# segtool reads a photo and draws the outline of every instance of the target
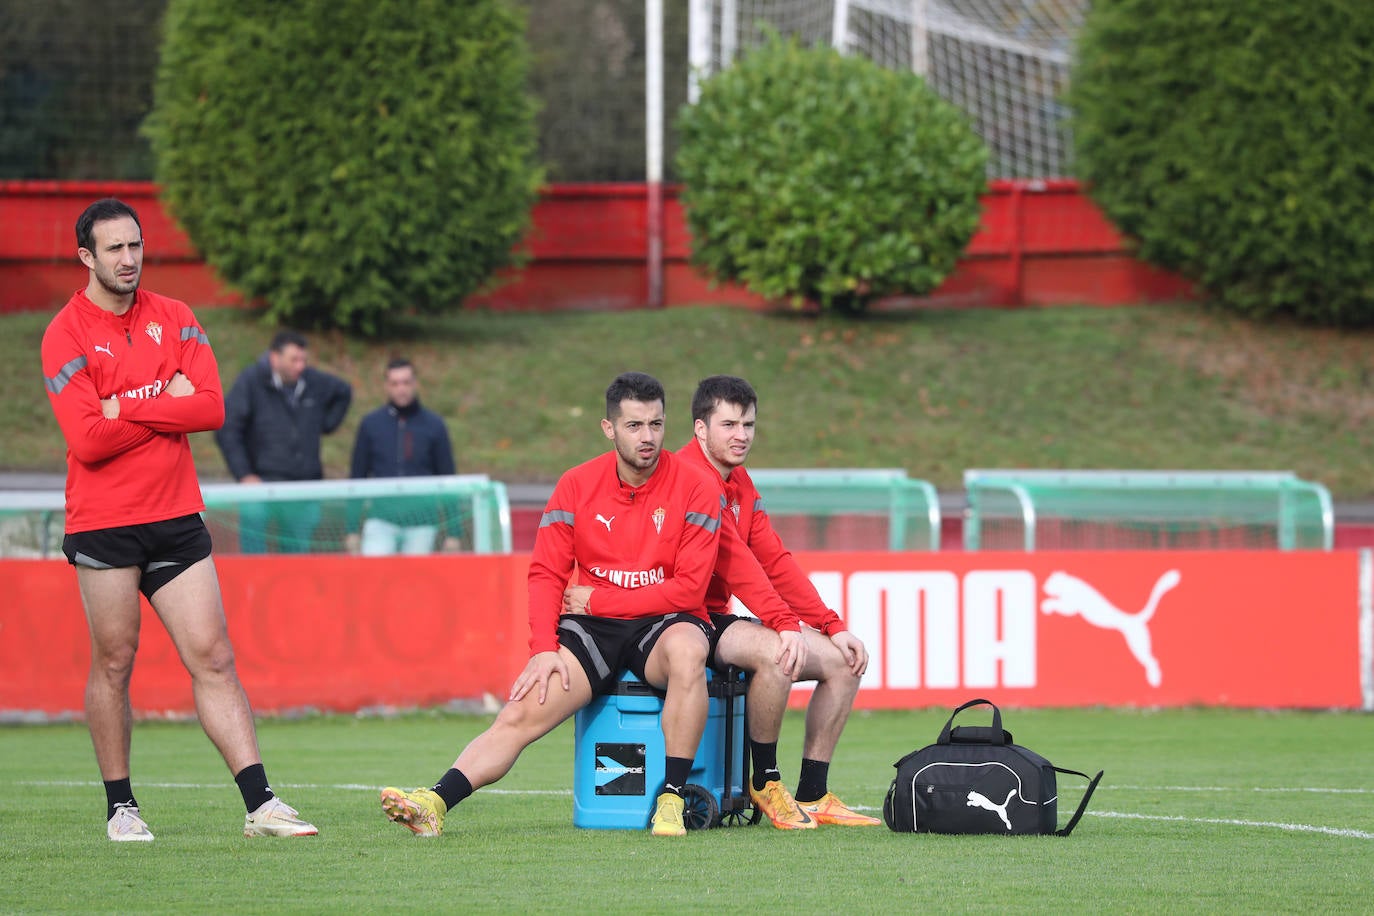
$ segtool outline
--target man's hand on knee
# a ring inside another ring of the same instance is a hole
[[[571,689],[570,673],[560,653],[556,651],[547,651],[537,653],[529,659],[525,668],[513,684],[509,699],[513,701],[520,701],[534,688],[538,687],[537,702],[542,705],[546,700],[551,678],[556,676],[560,679],[564,692]]]
[[[780,645],[778,653],[774,660],[787,675],[794,680],[800,677],[806,663],[809,651],[803,634],[799,631],[788,630],[778,632]]]
[[[848,630],[833,634],[830,639],[843,653],[847,666],[856,677],[862,676],[865,672],[869,661],[869,656],[866,648],[862,642]]]

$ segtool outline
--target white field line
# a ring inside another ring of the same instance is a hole
[[[1222,818],[1205,818],[1158,815],[1103,811],[1089,811],[1088,814],[1097,817],[1176,822],[1266,828],[1277,829],[1294,832],[1316,833],[1341,837],[1374,840],[1374,833],[1352,829],[1310,825]]]
[[[1293,832],[1313,833],[1346,838],[1374,840],[1374,833],[1359,830],[1316,825],[1234,819],[1142,814],[1126,812],[1088,810],[1087,814],[1096,817],[1275,829]],[[1330,794],[1367,794],[1374,791],[1366,788],[1276,787],[1224,787],[1111,785],[1099,788],[1127,790],[1185,792],[1296,792]],[[336,784],[284,783],[277,786],[282,789],[315,789],[377,792],[382,787],[362,784]],[[571,796],[572,789],[534,790],[482,788],[482,794],[520,796]],[[16,785],[44,787],[99,787],[103,783],[87,780],[17,780]],[[221,790],[225,784],[177,783],[140,783],[140,787],[182,789]],[[852,805],[858,811],[877,811],[877,807]]]
[[[1309,792],[1316,795],[1374,795],[1374,788],[1331,788],[1316,786],[1130,786],[1102,783],[1098,791],[1173,792]],[[571,788],[481,788],[485,795],[573,795]],[[381,791],[383,786],[366,786],[360,783],[280,783],[281,788],[337,788],[341,790]],[[15,781],[15,786],[102,786],[99,780],[81,780],[28,779]],[[226,783],[148,783],[139,779],[139,785],[154,788],[223,788]],[[1059,783],[1059,787],[1071,790],[1085,790],[1087,783]]]

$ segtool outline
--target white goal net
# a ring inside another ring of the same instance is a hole
[[[1044,178],[1073,176],[1071,143],[1063,94],[1067,90],[1072,47],[1090,0],[692,0],[689,38],[693,85],[690,95],[695,99],[695,86],[765,40],[769,29],[797,38],[803,45],[825,44],[872,59],[884,67],[910,69],[921,74],[939,95],[964,110],[990,150],[988,177]]]

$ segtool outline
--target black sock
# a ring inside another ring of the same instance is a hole
[[[245,806],[250,814],[275,796],[268,782],[263,763],[258,763],[246,767],[233,777],[242,795]]]
[[[691,758],[673,757],[668,755],[665,762],[665,790],[680,795],[689,778],[693,761]]]
[[[829,763],[810,759],[803,758],[795,797],[797,801],[810,803],[819,800],[827,793],[828,773]]]
[[[114,817],[116,805],[127,805],[137,807],[137,803],[133,795],[130,777],[117,780],[107,780],[103,782],[107,798],[107,820]]]
[[[443,801],[447,809],[450,810],[459,803],[471,795],[474,791],[468,778],[459,770],[450,768],[433,788]]]
[[[780,779],[780,774],[777,767],[777,742],[760,742],[750,739],[750,752],[754,773],[752,780],[755,790],[762,790],[767,781]]]

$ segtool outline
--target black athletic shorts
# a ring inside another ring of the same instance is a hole
[[[560,644],[574,654],[586,672],[594,696],[611,693],[623,670],[628,668],[639,680],[646,680],[644,670],[649,654],[659,638],[669,625],[684,622],[697,625],[709,640],[712,634],[711,627],[703,620],[692,614],[676,612],[666,615],[627,619],[565,614],[560,617],[558,632]]]
[[[748,616],[716,613],[712,612],[710,616],[713,630],[710,643],[707,663],[707,667],[720,671],[721,669],[716,658],[718,642],[727,627],[737,622],[747,622],[761,625],[761,621],[754,617]]]
[[[137,567],[141,570],[139,589],[150,599],[158,589],[182,573],[187,567],[211,555],[211,537],[198,513],[162,521],[94,530],[65,535],[62,550],[72,565],[94,569]]]

